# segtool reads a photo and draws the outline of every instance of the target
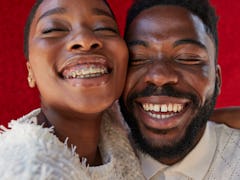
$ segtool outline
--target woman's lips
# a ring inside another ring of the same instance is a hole
[[[112,71],[112,66],[111,64],[106,57],[99,55],[76,55],[66,60],[60,68],[60,77],[75,86],[98,86],[102,84],[105,84],[109,79],[110,75]]]
[[[66,69],[68,69],[75,66],[80,65],[93,65],[97,64],[103,66],[108,68],[106,69],[112,69],[112,65],[110,61],[105,56],[99,55],[90,55],[86,54],[82,55],[83,54],[78,54],[73,56],[72,56],[65,60],[63,64],[59,65],[58,69],[60,73],[61,72],[62,72]]]
[[[103,64],[77,64],[79,65],[72,66],[68,68],[67,69],[66,67],[62,73],[63,78],[66,79],[82,79],[95,78],[109,73],[109,71],[107,67],[102,65]]]

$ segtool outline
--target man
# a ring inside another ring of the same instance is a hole
[[[217,16],[207,0],[141,0],[132,5],[128,15],[125,38],[130,50],[129,71],[126,86],[120,102],[122,112],[131,130],[133,140],[139,151],[140,160],[146,179],[240,179],[240,162],[239,158],[240,150],[240,131],[210,122],[208,120],[214,108],[217,97],[220,91],[221,83],[221,72],[220,67],[217,63],[218,44],[217,27]]]

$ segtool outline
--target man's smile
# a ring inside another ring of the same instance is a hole
[[[145,103],[143,104],[142,105],[143,109],[152,117],[158,119],[165,119],[169,118],[182,111],[183,109],[183,105],[181,104],[171,104],[173,103],[165,104],[153,104]]]
[[[146,126],[158,129],[167,129],[176,127],[180,124],[182,123],[183,119],[182,117],[189,108],[190,102],[190,100],[182,98],[178,98],[165,96],[149,96],[151,97],[146,97],[138,98],[136,102],[137,106],[136,110],[139,111],[139,115],[141,116],[143,124]]]

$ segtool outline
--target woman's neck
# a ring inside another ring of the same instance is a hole
[[[90,166],[101,165],[101,157],[99,152],[98,147],[100,136],[100,130],[101,124],[102,114],[86,114],[68,115],[62,114],[64,113],[59,114],[54,111],[45,110],[39,114],[38,119],[39,124],[44,123],[46,127],[54,126],[54,134],[58,137],[60,141],[64,142],[68,138],[67,143],[69,147],[76,146],[76,153],[79,155],[80,159],[83,157],[87,158],[87,162]]]

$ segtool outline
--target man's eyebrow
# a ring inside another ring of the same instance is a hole
[[[147,47],[148,46],[147,42],[140,40],[133,40],[128,42],[127,43],[128,47],[137,46],[142,46]]]
[[[101,15],[109,17],[115,20],[114,16],[110,13],[102,9],[98,8],[93,8],[93,13],[97,15]]]
[[[58,8],[54,8],[49,10],[45,12],[39,17],[37,21],[39,21],[43,18],[47,16],[49,16],[55,14],[63,14],[67,11],[66,10],[65,8],[56,7]]]
[[[205,45],[201,42],[197,40],[193,39],[182,39],[177,41],[173,44],[173,48],[174,47],[184,44],[191,44],[199,46],[201,48],[202,48],[206,50],[207,49]]]

